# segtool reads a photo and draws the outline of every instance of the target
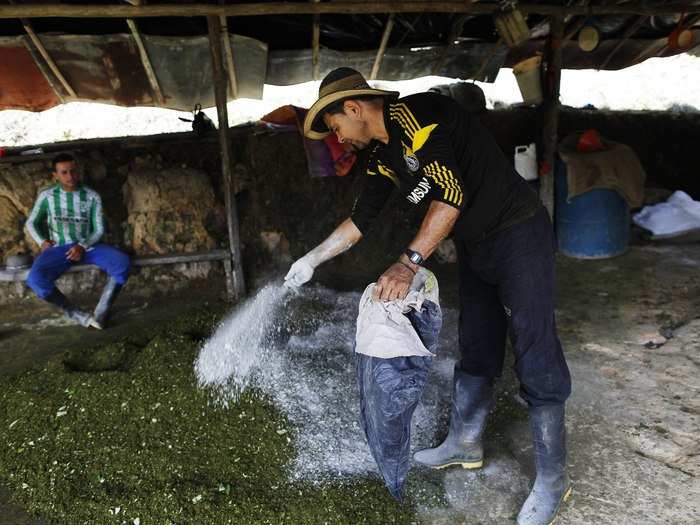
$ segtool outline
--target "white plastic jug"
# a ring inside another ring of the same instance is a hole
[[[526,180],[531,181],[537,179],[537,160],[536,147],[535,143],[530,143],[532,144],[516,146],[514,156],[514,165],[517,172]]]

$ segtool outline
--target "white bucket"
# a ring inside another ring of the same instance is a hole
[[[514,165],[516,170],[524,179],[529,181],[536,180],[538,176],[537,171],[537,160],[536,147],[535,143],[530,143],[532,144],[516,146],[514,156]]]
[[[543,100],[542,88],[540,74],[541,56],[535,56],[515,64],[512,70],[518,84],[524,102],[528,105],[539,105]]]

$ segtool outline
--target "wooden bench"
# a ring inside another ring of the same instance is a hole
[[[218,249],[207,252],[198,252],[186,254],[172,254],[137,257],[131,258],[131,265],[134,267],[142,267],[199,262],[210,261],[223,261],[228,274],[230,270],[230,252],[225,249]],[[0,281],[13,282],[21,282],[26,280],[30,270],[29,268],[25,268],[16,270],[9,270],[0,266]],[[99,269],[96,265],[77,264],[68,269],[67,273],[78,272],[94,269]]]

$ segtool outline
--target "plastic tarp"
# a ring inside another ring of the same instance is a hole
[[[22,37],[15,37],[11,38],[0,38],[0,110],[7,108],[14,108],[24,110],[42,110],[50,108],[60,103],[60,100],[37,64],[36,59],[26,46]]]
[[[387,487],[393,497],[401,502],[403,489],[410,467],[410,445],[412,416],[419,402],[433,358],[437,351],[439,334],[442,324],[442,313],[439,305],[437,280],[431,272],[422,268],[416,276],[407,300],[400,302],[403,319],[396,318],[396,309],[384,302],[385,308],[361,301],[361,308],[371,308],[371,322],[363,318],[363,311],[358,318],[358,334],[356,338],[357,376],[360,395],[360,417],[369,447]],[[373,284],[363,294],[364,299],[372,292]],[[375,325],[384,325],[384,331]],[[393,355],[387,358],[378,355]]]
[[[138,49],[131,34],[81,35],[64,35],[46,34],[41,37],[43,45],[77,96],[72,98],[58,79],[24,37],[0,38],[0,110],[7,109],[45,110],[63,101],[83,100],[125,106],[157,106],[156,98],[149,83]],[[167,37],[142,35],[142,39],[164,98],[164,107],[185,111],[191,110],[196,102],[207,108],[215,105],[211,53],[207,36],[182,37]],[[266,44],[245,36],[230,34],[239,98],[262,98],[268,58]]]
[[[494,49],[494,45],[486,42],[461,41],[448,48],[440,45],[424,45],[420,46],[387,48],[383,57],[377,78],[384,80],[407,80],[429,75],[437,75],[458,78],[471,78],[479,72],[478,81],[494,82],[496,77],[506,58],[508,47],[500,46]],[[276,85],[290,85],[307,81],[313,78],[312,69],[312,50],[276,50],[269,53],[266,83]],[[334,68],[345,66],[354,68],[368,77],[376,58],[376,50],[362,51],[339,51],[322,47],[319,54],[319,74],[321,79]]]

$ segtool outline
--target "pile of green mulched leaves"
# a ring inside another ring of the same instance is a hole
[[[192,366],[203,339],[212,331],[219,315],[204,313],[185,317],[152,334],[133,334],[129,339],[98,348],[76,349],[49,362],[44,368],[0,380],[0,480],[19,504],[50,523],[217,524],[297,523],[302,524],[415,523],[410,501],[401,506],[393,501],[380,481],[368,479],[329,481],[314,485],[289,481],[286,468],[294,456],[294,429],[260,392],[249,392],[228,408],[213,405],[208,393],[197,389]]]

